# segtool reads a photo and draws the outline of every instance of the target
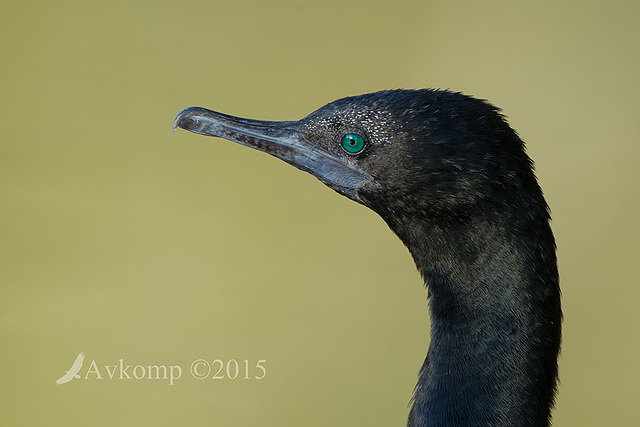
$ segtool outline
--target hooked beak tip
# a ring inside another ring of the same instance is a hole
[[[172,129],[174,133],[175,133],[180,124],[180,123],[182,120],[182,113],[184,112],[180,112],[175,118],[173,122]]]
[[[172,125],[173,132],[177,132],[176,131],[178,127],[184,128],[183,124],[186,120],[190,118],[192,112],[200,108],[196,107],[190,107],[181,111],[176,117],[173,122],[173,127]]]

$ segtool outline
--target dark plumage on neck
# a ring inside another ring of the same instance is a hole
[[[561,318],[554,253],[540,246],[531,234],[539,233],[551,236],[543,222],[537,231],[521,231],[517,239],[509,239],[502,235],[519,231],[506,229],[496,230],[474,220],[466,230],[442,229],[424,233],[425,243],[412,242],[409,246],[428,287],[431,322],[431,342],[427,358],[421,370],[409,422],[410,426],[492,425],[509,426],[548,426],[555,389]],[[455,251],[449,250],[453,241],[457,242]]]

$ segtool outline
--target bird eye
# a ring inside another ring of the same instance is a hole
[[[350,133],[345,135],[342,139],[342,148],[350,154],[356,154],[360,152],[364,149],[365,143],[364,139],[360,134]]]

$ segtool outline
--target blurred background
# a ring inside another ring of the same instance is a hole
[[[270,120],[296,120],[335,98],[390,88],[448,88],[486,99],[501,107],[527,144],[552,212],[558,250],[565,317],[560,389],[554,416],[556,426],[636,425],[640,347],[638,329],[639,183],[640,39],[638,2],[488,2],[243,1],[116,1],[4,2],[0,8],[1,81],[0,208],[0,425],[45,425],[394,426],[405,426],[410,397],[429,344],[426,293],[408,252],[377,215],[337,194],[309,176],[270,156],[224,141],[171,130],[172,120],[181,109],[196,104],[239,116]],[[104,365],[116,367],[121,359],[130,376],[135,365],[182,366],[182,377],[174,381],[109,379]],[[223,379],[196,380],[188,370],[196,359],[224,361]],[[55,385],[80,352],[86,353],[81,380]],[[240,375],[232,380],[234,372],[233,360],[239,361]],[[92,360],[103,379],[90,372]]]

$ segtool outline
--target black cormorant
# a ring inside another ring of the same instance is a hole
[[[173,125],[196,133],[224,138],[265,152],[311,174],[336,191],[378,213],[409,249],[428,289],[431,324],[431,342],[425,362],[421,368],[408,421],[408,426],[549,426],[556,388],[562,319],[554,238],[549,223],[549,211],[522,141],[494,105],[459,93],[427,89],[384,91],[336,100],[298,121],[274,122],[238,118],[197,107],[187,108],[177,116]]]

